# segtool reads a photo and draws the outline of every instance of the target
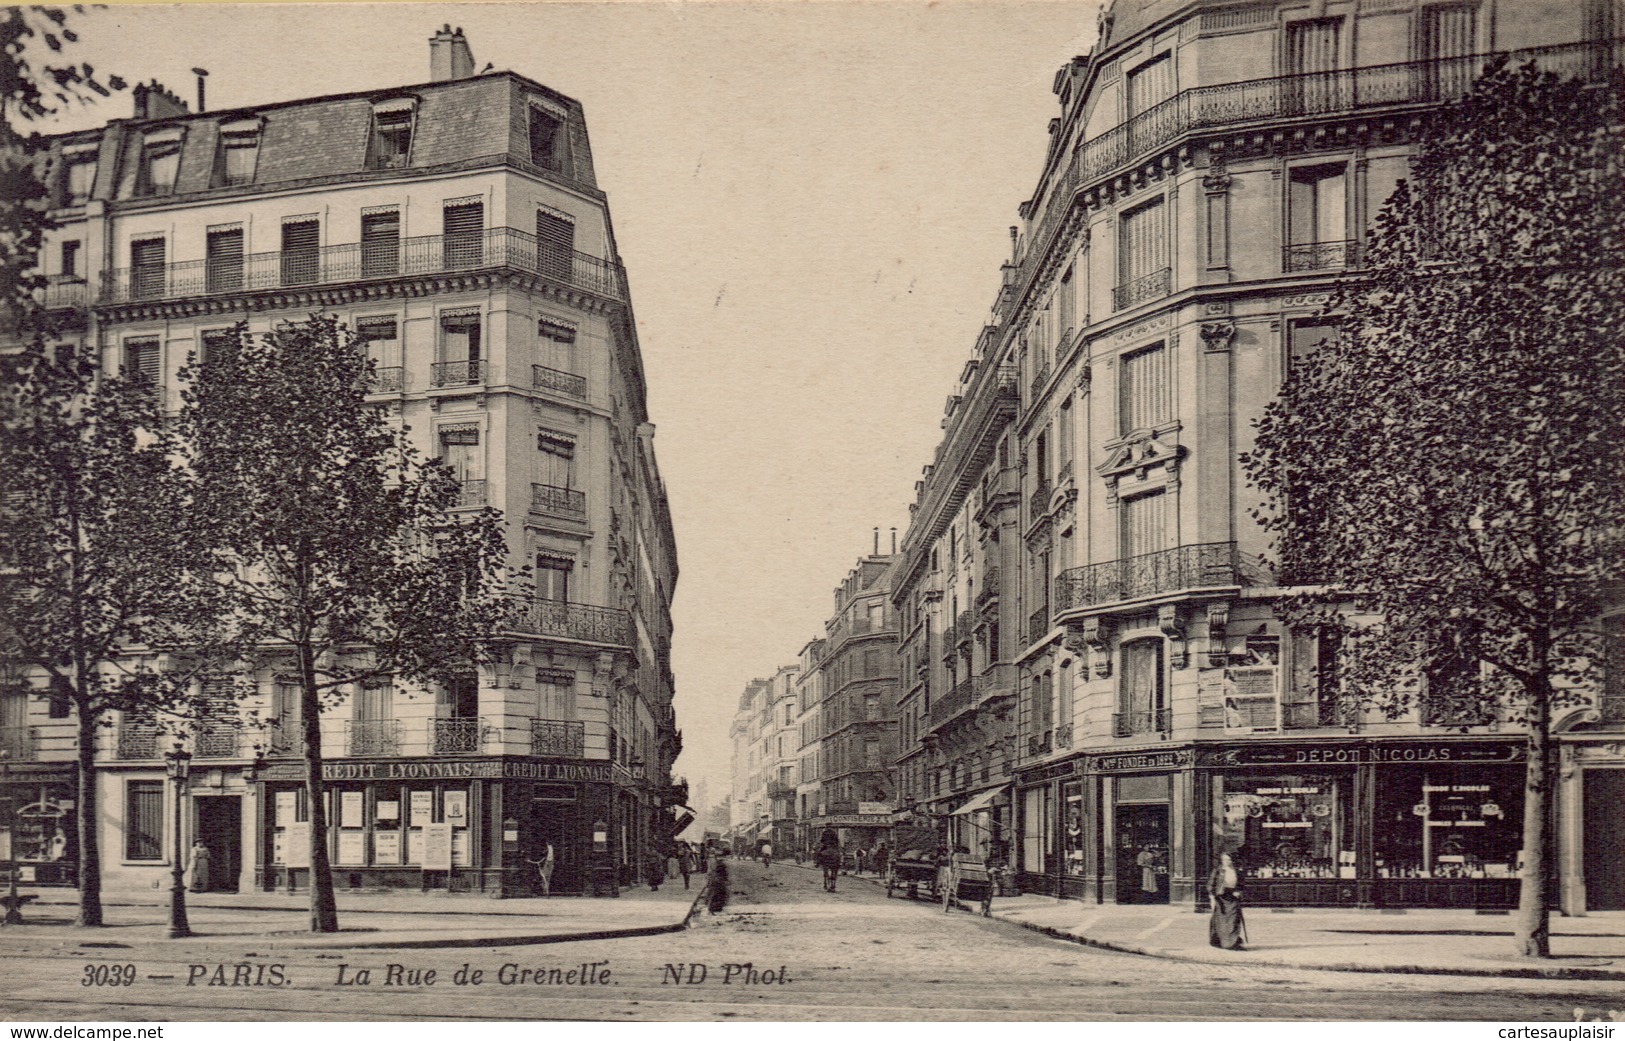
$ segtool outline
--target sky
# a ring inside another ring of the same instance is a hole
[[[427,81],[429,36],[445,22],[464,28],[477,62],[527,75],[583,102],[600,187],[605,190],[629,280],[647,376],[657,458],[669,492],[681,571],[673,612],[677,715],[686,746],[675,773],[707,784],[713,804],[729,791],[729,724],[744,684],[793,661],[833,610],[833,591],[882,528],[883,551],[906,526],[915,483],[940,438],[943,407],[989,313],[1019,204],[1034,190],[1057,100],[1050,89],[1056,69],[1093,44],[1098,6],[1094,0],[761,0],[717,3],[551,2],[444,4],[141,5],[90,11],[80,21],[76,58],[133,82],[157,79],[187,100],[195,97],[193,67],[207,68],[210,111]],[[71,115],[51,129],[72,129],[131,114],[127,93]]]

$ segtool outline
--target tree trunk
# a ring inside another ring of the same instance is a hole
[[[79,906],[76,921],[78,926],[99,927],[104,924],[101,891],[99,834],[97,826],[98,812],[96,761],[96,742],[98,731],[95,715],[89,709],[89,697],[84,695],[81,685],[81,695],[75,699],[77,719],[77,751],[78,761],[76,826],[77,830]]]
[[[1543,677],[1530,685],[1543,688],[1531,692],[1528,720],[1527,755],[1522,834],[1523,860],[1520,876],[1519,902],[1514,922],[1514,934],[1517,953],[1520,957],[1550,958],[1550,929],[1548,908],[1548,812],[1553,774],[1550,762],[1548,726],[1551,692]]]
[[[328,934],[339,930],[327,842],[328,824],[324,796],[325,786],[322,774],[321,706],[316,684],[313,650],[307,641],[299,645],[302,716],[307,774],[306,781],[310,830],[310,849],[309,854],[311,931]]]

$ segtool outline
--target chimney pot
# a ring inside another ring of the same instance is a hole
[[[454,31],[448,22],[431,40],[431,82],[443,82],[468,78],[474,74],[475,64],[471,50],[460,26]]]

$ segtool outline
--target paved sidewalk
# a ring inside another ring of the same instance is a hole
[[[1300,908],[1288,910],[1253,908],[1245,910],[1250,942],[1246,951],[1222,951],[1208,944],[1208,915],[1184,909],[1109,904],[1099,905],[1034,895],[996,898],[991,917],[1086,945],[1173,960],[1346,971],[1625,981],[1625,912],[1601,912],[1582,917],[1552,917],[1552,960],[1541,962],[1511,957],[1512,925],[1511,916],[1456,910],[1407,909],[1400,911]],[[841,875],[841,879],[885,885],[877,875]]]
[[[337,893],[339,933],[315,934],[308,932],[308,893],[187,893],[188,922],[199,940],[253,939],[258,946],[343,949],[473,947],[545,943],[659,934],[683,929],[704,888],[704,876],[695,875],[690,890],[667,883],[656,893],[643,886],[624,888],[618,898],[557,897],[495,900],[475,894],[447,894],[443,892]],[[72,926],[77,897],[72,891],[45,891],[24,909],[25,925],[6,927],[0,938],[60,940],[69,944],[148,942],[166,937],[169,894],[167,890],[104,893],[105,927],[85,930]]]

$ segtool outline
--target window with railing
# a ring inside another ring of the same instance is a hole
[[[1120,217],[1119,246],[1119,285],[1114,291],[1114,310],[1122,310],[1167,295],[1171,289],[1165,206],[1162,199],[1158,198],[1125,213]]]
[[[439,358],[431,368],[431,385],[437,388],[485,383],[486,369],[483,359],[482,316],[479,308],[457,308],[440,313]]]
[[[206,235],[205,283],[209,292],[230,292],[241,288],[243,284],[244,268],[244,230],[241,224],[209,228]]]
[[[1323,270],[1339,270],[1354,266],[1355,243],[1348,233],[1348,176],[1345,162],[1293,167],[1288,176],[1288,232],[1282,269],[1287,273]]]
[[[579,759],[584,757],[585,739],[585,724],[581,722],[544,719],[532,719],[531,724],[531,754],[537,756]]]
[[[1169,730],[1169,714],[1165,708],[1164,679],[1164,649],[1161,637],[1125,642],[1121,648],[1122,667],[1119,672],[1118,711],[1114,717],[1113,736],[1123,737],[1146,733],[1163,733]]]

